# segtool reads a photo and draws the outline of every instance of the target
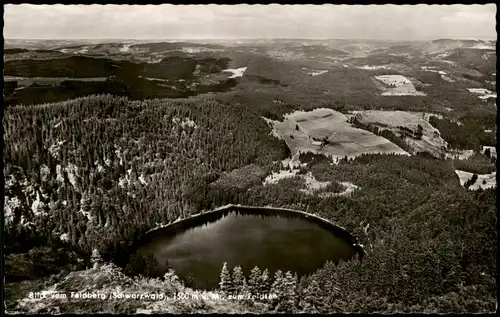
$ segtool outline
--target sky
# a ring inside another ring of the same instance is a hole
[[[278,5],[214,5],[61,5],[32,5],[28,4],[14,5],[4,5],[4,38],[9,39],[213,39],[280,38],[322,39],[329,38],[415,40],[426,40],[446,38],[459,39],[496,39],[496,4],[478,5]]]

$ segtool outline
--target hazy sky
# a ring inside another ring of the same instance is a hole
[[[447,38],[496,38],[495,21],[496,8],[495,4],[481,5],[325,5],[134,5],[22,5],[4,5],[4,38],[9,39],[19,38],[32,39],[205,39],[248,38],[346,38],[412,40]]]

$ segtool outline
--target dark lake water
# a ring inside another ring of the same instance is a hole
[[[140,254],[152,253],[158,262],[160,271],[164,273],[168,268],[166,262],[174,269],[179,277],[184,280],[190,279],[193,287],[210,289],[218,286],[221,268],[224,262],[228,262],[229,269],[240,264],[246,275],[255,265],[262,269],[267,268],[272,274],[277,270],[296,272],[300,275],[311,273],[322,267],[327,260],[335,261],[350,259],[355,253],[350,240],[341,232],[336,232],[323,223],[311,219],[302,215],[290,214],[286,212],[274,213],[248,209],[243,212],[236,207],[216,215],[203,215],[195,220],[188,219],[185,224],[158,230],[139,249]]]

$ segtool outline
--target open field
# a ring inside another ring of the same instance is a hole
[[[317,70],[305,68],[303,67],[302,69],[306,71],[308,71],[308,73],[307,74],[311,76],[315,76],[323,74],[328,72],[328,70]]]
[[[276,184],[281,180],[290,178],[297,177],[304,181],[304,188],[298,190],[309,195],[312,195],[320,191],[322,191],[317,195],[323,198],[341,196],[347,196],[351,195],[353,191],[359,189],[359,186],[354,185],[350,182],[339,182],[340,188],[342,188],[341,192],[335,192],[328,190],[328,186],[333,182],[331,181],[318,181],[310,171],[306,174],[299,174],[299,169],[292,169],[290,170],[282,170],[278,172],[274,172],[270,175],[264,180],[263,185]]]
[[[358,121],[364,124],[374,125],[382,129],[389,129],[398,136],[405,136],[407,144],[416,152],[423,151],[429,151],[430,153],[437,154],[441,153],[443,148],[446,148],[447,142],[441,138],[439,131],[431,125],[428,121],[429,114],[417,112],[397,111],[385,111],[370,110],[366,111],[356,111],[355,115]],[[412,136],[419,130],[419,126],[422,127],[422,135],[420,140]]]
[[[382,94],[384,96],[407,96],[405,95],[414,96],[425,96],[425,93],[417,91],[414,86],[412,82],[407,78],[401,75],[381,75],[379,76],[375,76],[374,80],[381,82],[384,86]]]
[[[484,189],[496,187],[496,172],[494,172],[490,174],[476,174],[478,177],[477,181],[472,185],[468,187],[471,190],[478,190],[479,188]],[[460,183],[463,187],[467,181],[471,179],[474,174],[469,172],[459,170],[455,170],[455,172],[459,178]]]
[[[386,154],[390,153],[408,155],[408,153],[396,145],[384,138],[364,130],[352,127],[347,121],[347,117],[342,113],[329,109],[322,108],[307,112],[299,111],[286,115],[282,122],[276,121],[272,121],[272,126],[281,136],[285,141],[291,150],[292,154],[308,152],[323,154],[336,160],[344,157],[353,158],[363,154],[376,153]]]
[[[225,72],[229,72],[233,74],[228,78],[235,78],[242,77],[247,68],[248,67],[240,67],[242,68],[232,69],[226,69],[222,71]]]
[[[497,98],[497,94],[487,89],[483,88],[468,88],[469,92],[476,94],[477,94],[478,98],[484,100],[490,98]]]
[[[484,154],[486,150],[490,149],[490,155],[491,157],[495,157],[496,159],[497,155],[496,147],[492,146],[483,146],[482,149],[482,153]]]

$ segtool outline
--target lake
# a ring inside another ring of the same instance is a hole
[[[227,262],[230,269],[239,264],[247,276],[253,267],[266,268],[273,274],[277,270],[297,272],[299,276],[315,272],[319,268],[327,261],[347,260],[355,255],[355,238],[342,228],[320,218],[300,212],[281,209],[229,206],[207,213],[185,219],[149,233],[140,243],[139,254],[152,254],[158,263],[158,274],[163,275],[168,269],[168,265],[173,268],[181,279],[190,281],[192,287],[200,289],[217,288],[223,263]]]

